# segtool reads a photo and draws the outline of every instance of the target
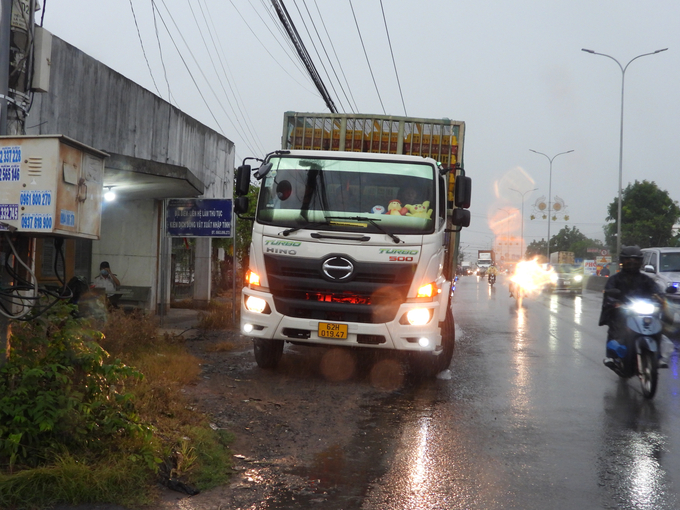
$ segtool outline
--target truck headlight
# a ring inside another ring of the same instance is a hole
[[[578,275],[574,276],[574,281],[577,282],[581,282],[583,280],[583,276],[581,275]]]
[[[415,326],[421,326],[426,324],[430,321],[431,317],[431,309],[421,308],[414,308],[407,312],[406,317],[409,324]]]
[[[264,299],[254,296],[249,296],[245,302],[245,306],[247,310],[252,312],[259,313],[263,313],[267,308],[267,303]]]

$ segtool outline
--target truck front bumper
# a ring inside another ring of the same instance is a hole
[[[277,312],[271,294],[244,287],[242,292],[240,329],[242,334],[250,337],[257,338],[333,346],[362,347],[404,351],[427,351],[436,352],[440,350],[442,341],[440,325],[441,307],[440,301],[409,303],[402,303],[393,321],[385,323],[362,323],[339,321],[329,321],[285,316]],[[430,312],[430,321],[421,326],[401,324],[400,319],[411,310],[416,308],[424,308]],[[347,325],[347,338],[328,338],[319,336],[319,324],[330,322]],[[246,300],[252,296],[264,300],[267,304],[264,314],[247,310]]]

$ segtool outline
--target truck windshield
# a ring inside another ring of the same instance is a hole
[[[272,168],[263,181],[258,202],[257,219],[261,223],[290,228],[303,228],[307,226],[319,230],[376,232],[384,231],[397,234],[430,233],[434,230],[435,206],[435,167],[427,162],[419,163],[408,162],[288,157],[282,156],[271,158]]]

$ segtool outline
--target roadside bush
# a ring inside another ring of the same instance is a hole
[[[56,504],[111,503],[128,506],[151,504],[156,494],[158,481],[165,483],[167,474],[199,489],[206,489],[226,482],[231,471],[230,435],[209,426],[208,419],[189,405],[182,388],[195,381],[200,371],[200,360],[187,353],[182,336],[158,335],[155,318],[142,314],[113,311],[99,333],[86,319],[74,319],[72,306],[58,304],[50,314],[24,323],[12,322],[11,349],[8,361],[0,370],[0,507],[31,510],[50,507]]]
[[[101,333],[89,328],[85,321],[73,318],[71,306],[62,304],[53,308],[50,313],[27,322],[12,324],[9,358],[0,371],[0,465],[12,471],[15,467],[36,467],[53,460],[52,456],[64,451],[77,452],[104,452],[117,440],[127,437],[137,438],[151,466],[154,460],[149,445],[152,434],[151,428],[139,420],[132,395],[126,389],[126,380],[143,378],[141,373],[118,360],[109,360],[107,352],[100,346]]]

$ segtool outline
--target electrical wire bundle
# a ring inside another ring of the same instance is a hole
[[[0,286],[0,313],[10,319],[27,321],[32,320],[42,315],[60,301],[73,298],[74,294],[65,281],[65,259],[63,251],[64,240],[60,238],[55,238],[56,255],[54,261],[54,271],[61,285],[59,290],[55,291],[39,287],[37,277],[31,268],[21,259],[9,234],[5,232],[5,240],[8,246],[4,259],[4,269],[9,277],[9,281],[3,280]],[[26,272],[30,275],[30,280],[25,279],[10,261],[13,259],[25,268]],[[58,269],[58,263],[61,258],[64,275],[60,275]],[[40,304],[44,297],[52,300],[44,304]],[[13,307],[21,307],[19,312],[13,313]]]

